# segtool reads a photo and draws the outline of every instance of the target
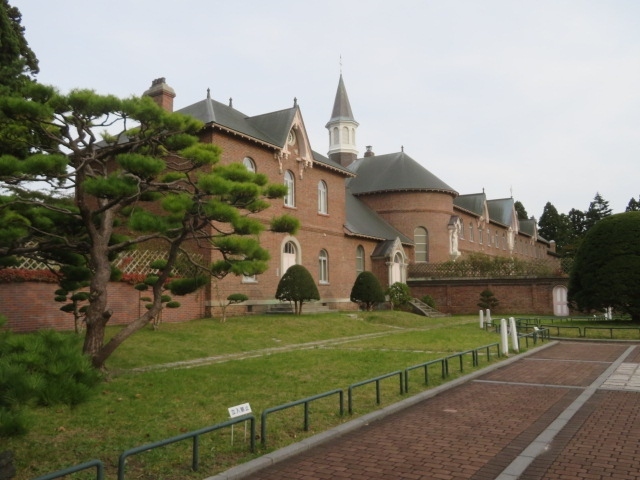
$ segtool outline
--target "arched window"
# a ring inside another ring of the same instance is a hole
[[[356,273],[358,274],[364,271],[365,269],[365,253],[364,249],[360,244],[356,249]]]
[[[295,177],[291,171],[287,170],[284,175],[284,183],[288,190],[286,195],[284,199],[284,205],[290,207],[295,207]]]
[[[339,143],[339,129],[336,127],[334,127],[333,130],[332,144],[335,145]]]
[[[350,137],[349,133],[349,129],[345,126],[346,127],[343,127],[341,142],[342,143],[349,143],[350,141],[349,137]]]
[[[422,227],[416,227],[414,230],[415,258],[415,262],[428,262],[429,258],[429,248],[428,233],[426,229]]]
[[[318,184],[318,213],[327,214],[328,212],[328,196],[327,185],[324,181],[320,180]]]
[[[256,167],[255,163],[252,158],[248,157],[244,157],[243,161],[243,165],[251,172],[255,173],[256,171]]]
[[[329,281],[328,272],[329,274],[328,260],[329,262],[327,250],[322,249],[319,254],[319,283],[328,283]]]
[[[472,242],[474,241],[474,236],[473,223],[470,223],[469,226],[469,241]]]

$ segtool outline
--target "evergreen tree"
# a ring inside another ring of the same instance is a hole
[[[520,201],[516,201],[514,204],[515,212],[516,210],[518,220],[526,220],[529,218],[526,210],[524,206]]]
[[[308,301],[320,299],[319,292],[313,278],[307,269],[301,265],[292,265],[285,273],[280,280],[276,292],[275,298],[279,300],[292,302],[294,306],[294,312],[297,316],[301,314],[303,303]]]
[[[551,202],[547,202],[545,206],[538,222],[538,233],[544,238],[548,240],[555,240],[557,243],[562,229],[561,217],[556,208]]]
[[[367,311],[371,311],[376,304],[384,302],[385,298],[384,291],[379,281],[375,275],[368,271],[363,271],[357,277],[352,288],[350,296],[350,300],[355,303],[358,303],[363,310]]]
[[[492,291],[488,289],[484,289],[480,294],[480,298],[477,304],[480,308],[493,310],[499,303],[498,299],[497,299]]]
[[[269,185],[265,175],[253,173],[240,164],[219,165],[219,148],[197,141],[202,124],[190,117],[164,111],[147,97],[124,100],[86,90],[76,90],[64,96],[52,88],[33,83],[25,87],[25,99],[0,97],[0,111],[9,118],[17,118],[34,139],[43,140],[32,144],[28,155],[23,159],[10,155],[0,155],[0,187],[16,186],[33,181],[46,182],[51,193],[48,198],[30,190],[14,189],[12,195],[0,197],[0,264],[9,264],[15,256],[29,257],[50,264],[62,265],[61,288],[71,292],[79,281],[89,281],[89,302],[85,311],[86,331],[83,349],[98,369],[121,343],[156,317],[162,308],[163,291],[168,285],[174,293],[186,293],[206,283],[201,274],[222,278],[228,274],[251,275],[262,273],[267,268],[268,252],[260,246],[256,237],[263,228],[262,222],[248,217],[269,207],[268,199],[283,197],[287,193],[284,184]],[[114,274],[111,263],[117,254],[138,245],[163,250],[165,263],[151,286],[153,300],[148,310],[138,318],[127,319],[129,323],[105,343],[105,328],[112,315],[107,287]],[[186,256],[201,275],[169,283],[180,254]],[[213,263],[198,264],[184,247],[190,243],[206,246],[212,253]],[[288,217],[272,220],[271,230],[293,232],[298,225]],[[112,133],[99,136],[95,130],[108,127]]]
[[[38,73],[38,61],[34,53],[29,47],[24,35],[25,30],[21,23],[21,13],[17,8],[9,5],[8,0],[0,0],[0,97],[26,99],[24,88],[34,81],[33,77]],[[22,124],[13,117],[5,115],[0,110],[0,155],[7,153],[23,159],[28,153],[29,149],[31,132]]]
[[[33,76],[39,72],[38,61],[35,54],[29,47],[24,34],[25,30],[21,23],[22,17],[18,8],[11,6],[7,0],[0,0],[0,93],[4,95],[12,92],[19,91],[22,85],[30,80]]]
[[[569,299],[580,309],[586,311],[596,310],[600,312],[607,307],[612,307],[619,312],[629,314],[634,322],[640,322],[640,252],[640,212],[627,212],[606,217],[595,224],[586,235],[577,252],[570,276],[568,293]]]
[[[594,200],[590,204],[585,216],[584,220],[585,224],[585,232],[591,228],[599,221],[606,217],[611,215],[612,211],[609,206],[609,202],[603,199],[599,192],[595,194]]]
[[[629,202],[625,210],[626,212],[633,211],[640,211],[640,201],[634,200],[636,199],[632,197]]]

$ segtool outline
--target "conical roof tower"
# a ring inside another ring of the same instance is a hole
[[[339,82],[333,108],[331,117],[326,126],[329,132],[329,145],[328,157],[332,160],[346,167],[354,161],[357,157],[358,153],[356,145],[356,131],[359,124],[354,119],[342,75],[340,74]]]

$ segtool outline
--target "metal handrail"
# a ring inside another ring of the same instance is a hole
[[[585,326],[583,329],[583,336],[586,337],[587,335],[587,330],[609,330],[610,332],[610,338],[613,339],[613,331],[616,330],[638,330],[640,334],[640,327],[591,327]]]
[[[400,395],[404,394],[403,375],[403,371],[395,371],[390,373],[366,380],[352,384],[348,388],[348,407],[349,415],[353,413],[352,404],[353,388],[360,386],[376,382],[376,404],[381,404],[380,393],[380,381],[387,378],[398,375],[399,377],[400,391]]]
[[[446,378],[445,358],[440,358],[438,359],[429,361],[406,368],[404,371],[405,381],[404,379],[405,387],[405,393],[408,393],[409,373],[411,371],[420,368],[424,368],[425,385],[429,385],[429,380],[428,367],[435,364],[440,363],[441,365],[441,374],[443,379]]]
[[[256,431],[255,422],[255,417],[251,415],[250,415],[235,418],[223,423],[214,425],[159,441],[130,449],[122,453],[119,458],[118,467],[118,480],[124,480],[126,459],[130,456],[174,443],[191,438],[193,438],[192,463],[192,470],[197,472],[199,464],[199,436],[206,433],[233,425],[241,422],[250,421],[251,425],[251,453],[255,452],[255,435]]]
[[[93,468],[96,467],[96,480],[103,480],[104,476],[104,467],[103,463],[99,460],[92,460],[75,466],[69,467],[65,469],[59,470],[37,478],[34,480],[51,480],[63,477],[70,474]]]
[[[304,431],[308,431],[309,427],[309,403],[316,400],[337,394],[339,395],[340,409],[340,415],[344,415],[344,392],[340,389],[336,389],[330,391],[285,404],[265,409],[261,415],[261,441],[263,445],[266,445],[266,441],[267,433],[266,435],[267,415],[270,413],[287,409],[299,405],[304,404]]]

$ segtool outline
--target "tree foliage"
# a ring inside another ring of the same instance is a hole
[[[7,0],[0,0],[0,96],[7,98],[24,99],[23,89],[34,81],[34,76],[39,72],[37,56],[29,47],[24,34],[25,30],[21,23],[21,13],[17,8],[10,5]],[[0,151],[7,152],[22,158],[27,154],[26,139],[31,133],[16,118],[5,115],[0,111]]]
[[[351,301],[359,304],[361,309],[367,311],[371,311],[377,304],[385,301],[384,291],[377,277],[372,272],[366,271],[362,271],[357,277],[352,288],[350,296]]]
[[[611,307],[620,312],[629,314],[635,322],[640,322],[640,249],[640,212],[628,212],[609,216],[601,220],[590,229],[577,252],[570,276],[568,296],[578,309],[585,311],[594,310],[601,311],[605,308]]]
[[[46,406],[59,404],[76,405],[87,400],[100,380],[98,372],[92,368],[89,359],[81,354],[77,337],[49,330],[42,330],[32,335],[17,335],[1,328],[5,319],[0,319],[0,437],[25,433],[28,428],[27,408],[31,406]]]
[[[480,308],[493,310],[499,304],[499,300],[495,296],[493,292],[489,289],[484,289],[480,294],[480,298],[477,304]]]
[[[319,300],[320,298],[318,289],[309,271],[303,265],[292,265],[281,278],[278,284],[275,298],[279,300],[292,302],[294,306],[294,313],[297,315],[301,314],[303,303],[313,300]]]
[[[625,209],[626,212],[633,211],[640,211],[640,201],[636,200],[633,196],[629,201],[628,205]]]
[[[396,282],[390,286],[387,291],[391,304],[394,309],[401,309],[407,307],[412,298],[410,289],[407,284],[400,282]]]
[[[515,201],[514,206],[515,212],[516,210],[518,220],[526,220],[529,218],[526,210],[523,204],[519,201]]]
[[[0,197],[0,263],[8,264],[17,256],[32,258],[50,265],[61,265],[61,287],[72,292],[65,284],[84,274],[88,280],[89,302],[85,313],[86,333],[83,349],[97,367],[103,367],[105,361],[123,341],[157,315],[162,307],[163,290],[168,286],[179,255],[187,258],[201,274],[222,278],[228,274],[251,275],[262,273],[267,269],[268,252],[259,245],[257,236],[264,227],[261,222],[250,217],[270,206],[268,200],[284,196],[286,189],[283,185],[269,185],[265,175],[251,172],[239,164],[221,165],[219,147],[198,142],[202,124],[190,117],[164,111],[148,97],[121,99],[87,90],[75,90],[63,95],[51,87],[33,83],[23,88],[24,98],[0,97],[0,112],[9,118],[19,119],[22,127],[31,134],[23,137],[29,154],[22,158],[0,150],[0,186],[11,189],[11,194]],[[157,280],[151,287],[153,299],[150,308],[105,343],[103,330],[112,315],[108,297],[108,283],[115,273],[110,265],[119,253],[136,247],[157,249],[165,252],[164,266],[158,270]],[[201,276],[193,276],[197,281],[172,283],[174,291],[185,294],[202,285]],[[194,246],[211,254],[212,264],[198,264],[191,253]],[[295,232],[298,223],[275,219],[272,223],[278,231]],[[44,195],[20,186],[35,181],[43,183],[48,193]],[[101,129],[109,129],[109,133],[96,133]]]

